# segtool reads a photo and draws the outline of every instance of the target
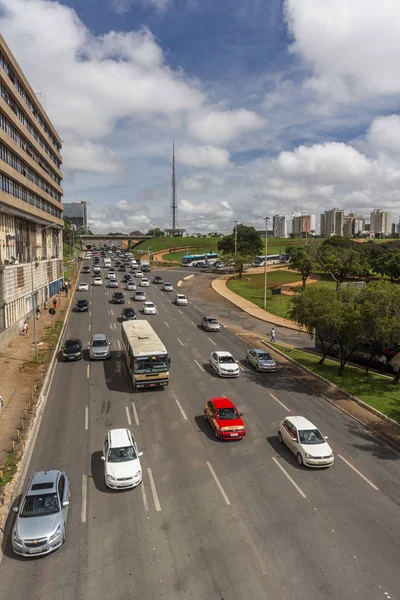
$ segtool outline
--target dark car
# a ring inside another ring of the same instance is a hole
[[[163,282],[163,281],[161,276],[154,276],[152,282],[155,284],[162,284]]]
[[[120,265],[122,266],[119,266],[118,271],[121,272],[126,272],[126,267],[124,265]]]
[[[118,304],[123,304],[125,301],[124,294],[121,292],[114,292],[112,296],[112,302]]]
[[[87,300],[78,300],[76,304],[76,306],[75,310],[78,312],[87,312],[89,309],[89,304]]]
[[[148,265],[143,265],[142,268],[142,272],[146,272],[149,273],[150,271],[150,266]]]
[[[90,272],[90,268],[89,266],[85,266],[84,268],[83,266],[82,273],[87,274],[91,273]]]
[[[132,278],[130,274],[125,274],[123,277],[123,282],[125,283],[131,280],[132,280]]]
[[[62,357],[64,361],[77,360],[82,359],[82,343],[80,339],[67,339],[62,349]]]
[[[126,321],[127,320],[132,320],[136,319],[136,312],[131,308],[124,308],[122,311],[121,316],[122,320]]]

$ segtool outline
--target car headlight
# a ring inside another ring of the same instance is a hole
[[[330,453],[329,458],[333,458],[334,455],[332,451],[331,454]]]
[[[59,525],[56,530],[49,538],[49,542],[53,541],[59,534],[60,533],[61,525]]]
[[[142,472],[141,470],[140,470],[136,472],[134,476],[136,478],[140,476]]]
[[[15,528],[14,530],[13,537],[15,542],[19,544],[22,544],[22,541],[20,537],[19,537],[17,532]]]
[[[113,476],[109,475],[106,476],[108,480],[113,481],[115,481],[115,478]]]
[[[308,459],[311,459],[312,457],[313,456],[308,453],[305,453],[305,457]]]

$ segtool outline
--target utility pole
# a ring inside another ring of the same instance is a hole
[[[237,253],[237,230],[238,220],[236,220],[234,221],[235,225],[234,244],[234,250],[235,256]]]
[[[267,261],[268,239],[268,221],[269,217],[267,216],[263,218],[265,218],[265,250],[264,271],[264,310],[266,310],[267,302],[266,300],[267,296]]]

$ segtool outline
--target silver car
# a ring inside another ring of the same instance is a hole
[[[94,334],[91,340],[88,345],[90,359],[95,360],[104,360],[111,357],[111,346],[110,341],[105,334]]]
[[[253,365],[257,371],[271,372],[275,372],[277,369],[277,365],[275,361],[266,350],[262,349],[248,349],[246,355],[246,362]]]
[[[215,317],[205,316],[204,316],[201,321],[201,327],[207,331],[213,332],[220,331],[220,324]]]
[[[128,291],[136,291],[137,289],[137,284],[134,282],[128,281],[126,284],[126,288],[124,288]]]
[[[25,557],[47,554],[57,549],[64,543],[66,536],[66,527],[70,497],[70,484],[66,473],[59,470],[51,470],[36,472],[30,480],[26,490],[22,497],[20,506],[13,508],[17,515],[12,534],[12,546],[14,553]]]
[[[118,288],[119,286],[119,284],[117,280],[115,279],[110,279],[108,285],[109,288]]]

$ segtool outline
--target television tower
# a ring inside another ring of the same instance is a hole
[[[171,187],[171,206],[172,226],[172,230],[175,230],[177,226],[177,191],[176,187],[175,164],[175,146],[173,142],[172,170]]]

